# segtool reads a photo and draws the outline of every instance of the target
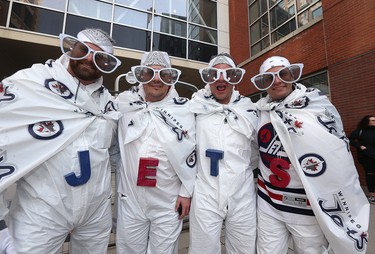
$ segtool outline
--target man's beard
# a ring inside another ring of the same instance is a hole
[[[93,63],[86,60],[70,60],[70,66],[76,78],[86,81],[94,81],[98,79],[102,76],[102,74]]]

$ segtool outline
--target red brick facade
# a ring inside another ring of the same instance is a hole
[[[331,100],[341,114],[345,130],[348,135],[354,129],[357,123],[364,115],[371,114],[375,115],[375,67],[375,1],[361,0],[322,0],[323,19],[260,56],[252,59],[250,55],[248,13],[248,0],[229,1],[230,16],[230,44],[231,54],[235,59],[237,63],[243,63],[242,68],[246,69],[246,74],[244,80],[239,88],[240,92],[245,95],[250,95],[257,92],[249,80],[251,76],[257,74],[260,65],[268,56],[279,55],[287,57],[293,63],[301,62],[305,64],[303,75],[308,75],[321,70],[328,70]],[[358,165],[362,183],[364,184],[362,168]]]

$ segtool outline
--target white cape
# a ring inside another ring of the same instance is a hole
[[[370,209],[369,204],[361,188],[356,169],[354,163],[338,112],[325,95],[320,94],[320,90],[308,89],[302,85],[296,84],[295,89],[283,102],[269,102],[269,97],[261,99],[257,104],[260,110],[269,112],[271,121],[277,133],[292,164],[296,170],[303,184],[315,215],[331,247],[335,253],[366,253],[368,238],[369,213]]]
[[[119,111],[124,114],[119,124],[119,140],[122,163],[123,167],[126,168],[126,155],[122,146],[129,143],[143,135],[147,127],[149,120],[156,126],[157,134],[162,145],[170,162],[187,191],[192,195],[196,174],[195,129],[194,115],[189,111],[188,106],[189,101],[184,98],[179,98],[175,88],[172,86],[166,97],[162,100],[158,102],[147,103],[143,100],[144,96],[143,86],[139,85],[138,87],[120,94],[116,101],[118,103]],[[138,128],[127,128],[133,119],[139,124]]]
[[[119,114],[114,109],[110,93],[103,87],[101,105],[97,105],[91,96],[79,89],[77,82],[67,71],[60,58],[56,61],[50,60],[45,64],[34,64],[31,68],[20,71],[8,78],[3,80],[0,86],[0,185],[0,193],[23,176],[50,158],[72,142],[98,117],[117,119]],[[103,81],[99,79],[98,83]]]

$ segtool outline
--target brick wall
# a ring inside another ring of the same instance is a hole
[[[320,70],[328,69],[331,99],[341,115],[346,133],[353,131],[358,121],[366,114],[375,114],[375,68],[375,1],[361,0],[322,0],[323,14],[323,19],[307,29],[298,33],[276,47],[256,58],[250,58],[249,40],[244,37],[249,37],[248,12],[247,1],[230,1],[230,22],[231,34],[230,39],[231,53],[238,62],[243,62],[246,72],[244,80],[238,88],[242,94],[249,95],[257,92],[248,79],[258,73],[259,66],[268,56],[277,55],[285,56],[293,63],[302,62],[305,66],[303,75],[308,75]],[[361,178],[361,183],[364,184],[363,169],[357,164]]]

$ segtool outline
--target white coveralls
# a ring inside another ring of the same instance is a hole
[[[17,184],[16,196],[11,204],[9,215],[9,229],[14,240],[18,253],[36,254],[45,253],[59,253],[66,238],[70,232],[70,253],[81,254],[106,253],[112,224],[111,201],[111,170],[109,149],[116,140],[117,123],[118,113],[114,112],[114,108],[108,108],[113,97],[102,85],[102,78],[88,86],[78,86],[79,82],[68,73],[66,69],[69,60],[63,55],[58,61],[48,63],[44,65],[38,64],[29,69],[23,70],[8,78],[13,85],[8,91],[17,95],[21,95],[23,85],[28,86],[36,86],[41,85],[40,92],[36,91],[34,96],[29,94],[30,103],[20,100],[25,108],[29,107],[34,110],[34,102],[42,106],[35,107],[35,111],[27,113],[27,109],[20,111],[30,115],[26,118],[31,124],[39,121],[40,114],[47,119],[60,120],[65,129],[57,140],[61,137],[71,135],[68,131],[75,132],[73,136],[56,148],[53,141],[45,146],[43,153],[49,153],[49,150],[57,150],[50,157],[36,163],[37,167],[22,177]],[[50,90],[64,86],[61,90],[61,96],[57,96],[45,88],[44,80],[52,79],[62,83],[55,83],[49,87]],[[33,149],[32,143],[24,143],[23,146],[30,147],[29,154],[37,153],[40,149]],[[70,115],[83,115],[72,121],[72,129],[68,124]],[[62,98],[69,90],[72,96]],[[84,125],[84,129],[77,132],[80,125]],[[48,105],[57,105],[55,109]],[[37,155],[33,160],[40,160]],[[24,153],[25,161],[28,155]],[[67,181],[69,173],[71,180]]]
[[[182,220],[178,219],[179,215],[175,210],[176,201],[178,196],[191,197],[196,174],[195,135],[195,125],[194,116],[188,109],[188,101],[178,99],[176,90],[172,86],[168,94],[162,101],[147,103],[143,101],[144,95],[143,86],[139,85],[137,90],[123,92],[117,99],[120,111],[124,114],[119,123],[119,144],[121,153],[122,167],[119,172],[118,205],[117,216],[116,245],[117,253],[161,253],[165,254],[178,253],[178,237],[182,228]],[[156,181],[156,186],[150,186],[142,183],[137,185],[137,180],[140,176],[142,170],[141,161],[145,161],[156,158],[157,164],[155,169],[156,177],[145,177]]]
[[[220,239],[223,222],[225,220],[225,243],[226,253],[236,254],[243,253],[255,253],[256,245],[256,197],[253,170],[257,167],[258,159],[258,150],[255,133],[258,117],[255,107],[249,98],[243,97],[235,90],[227,106],[219,103],[209,96],[210,92],[207,85],[206,88],[198,91],[191,101],[191,109],[196,115],[198,170],[198,174],[194,192],[189,220],[190,242],[189,253],[193,254],[208,253],[221,253],[221,246]],[[217,173],[211,171],[213,167],[213,161],[207,156],[206,151],[213,151],[222,155],[218,161]]]

